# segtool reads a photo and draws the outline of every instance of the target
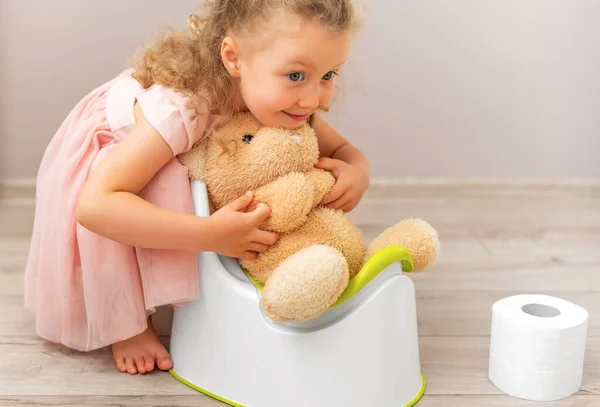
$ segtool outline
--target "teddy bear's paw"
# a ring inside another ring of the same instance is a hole
[[[306,174],[307,178],[311,181],[314,189],[314,193],[313,206],[317,206],[325,197],[333,187],[335,183],[335,179],[332,174],[328,171],[323,170],[319,169],[313,169]]]
[[[273,182],[262,187],[256,190],[255,195],[255,202],[263,202],[269,205],[271,212],[269,217],[261,226],[261,228],[267,230],[279,233],[286,233],[297,229],[306,222],[307,216],[313,206],[313,196],[314,194],[312,185],[302,173],[290,173],[279,178]]]
[[[437,231],[428,223],[421,219],[414,219],[413,218],[403,220],[387,229],[372,242],[367,253],[367,259],[377,252],[385,247],[393,245],[399,245],[404,247],[410,251],[413,258],[415,272],[419,272],[423,271],[436,262],[440,249],[440,244]]]
[[[275,269],[262,290],[262,304],[265,314],[273,320],[282,321],[300,321],[314,318],[328,309],[338,298],[347,286],[349,279],[348,266],[345,259],[337,249],[324,245],[314,245],[301,250],[286,259]]]

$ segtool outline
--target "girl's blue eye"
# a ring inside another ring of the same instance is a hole
[[[331,71],[327,73],[323,76],[324,81],[325,80],[328,81],[332,79],[335,74],[335,72]]]
[[[300,72],[293,72],[295,73],[290,73],[288,76],[289,79],[295,82],[298,82],[304,79],[304,75]]]

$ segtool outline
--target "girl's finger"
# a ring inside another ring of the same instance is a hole
[[[330,171],[335,178],[337,179],[339,175],[338,160],[333,159],[326,157],[321,157],[315,167],[321,169],[325,170]]]
[[[257,230],[252,237],[252,242],[268,246],[275,244],[279,238],[278,233],[261,230]]]
[[[335,209],[340,209],[346,204],[351,201],[351,196],[349,190],[346,190],[340,197],[327,205],[328,208]]]
[[[253,260],[257,258],[258,254],[257,252],[251,251],[246,251],[241,255],[240,259],[245,260]]]
[[[323,205],[327,205],[339,199],[344,193],[347,188],[343,183],[337,182],[336,183],[327,196],[323,199],[322,203]]]
[[[249,246],[249,250],[256,252],[262,252],[266,251],[269,247],[269,245],[257,242],[251,242]]]
[[[353,208],[354,210],[355,205],[353,201],[351,200],[349,201],[343,205],[340,209],[345,212],[350,212]]]

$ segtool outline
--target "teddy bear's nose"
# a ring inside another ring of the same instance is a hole
[[[299,135],[293,134],[289,137],[291,137],[293,141],[297,144],[300,144],[301,140],[301,137]]]

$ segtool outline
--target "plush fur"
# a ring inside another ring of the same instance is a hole
[[[262,305],[266,314],[273,319],[282,321],[311,319],[320,314],[333,304],[368,259],[379,250],[392,244],[407,247],[413,256],[416,271],[422,271],[435,262],[439,252],[439,242],[436,230],[422,219],[407,219],[389,228],[367,247],[359,229],[353,225],[343,211],[330,209],[319,205],[336,181],[329,172],[314,168],[319,156],[317,139],[313,129],[307,124],[293,131],[261,126],[252,115],[243,112],[225,123],[210,137],[195,145],[190,151],[180,155],[179,159],[189,170],[190,178],[202,180],[206,184],[211,202],[217,210],[250,190],[256,194],[249,210],[259,203],[266,203],[271,209],[271,214],[261,227],[280,234],[279,241],[252,261],[240,260],[240,264],[256,279],[265,285],[262,294]]]

